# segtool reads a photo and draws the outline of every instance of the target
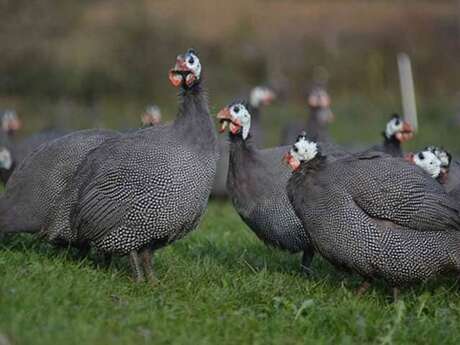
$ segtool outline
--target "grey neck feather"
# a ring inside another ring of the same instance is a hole
[[[244,164],[244,161],[251,157],[256,152],[256,147],[251,136],[251,133],[249,133],[248,137],[244,140],[240,134],[236,134],[236,135],[229,133],[230,147],[230,166],[240,166],[240,164]]]
[[[194,144],[202,144],[211,145],[216,142],[216,135],[212,121],[210,117],[206,93],[202,88],[200,84],[196,84],[192,88],[186,89],[182,89],[179,96],[181,100],[179,107],[178,116],[174,122],[174,126],[179,132],[182,140],[189,140]]]
[[[259,122],[260,118],[260,107],[255,107],[249,104],[248,107],[248,111],[251,115],[251,121],[254,122]]]
[[[389,139],[387,136],[385,132],[383,132],[384,142],[383,144],[385,152],[393,156],[402,156],[402,152],[401,143],[396,139],[395,135],[392,135]]]

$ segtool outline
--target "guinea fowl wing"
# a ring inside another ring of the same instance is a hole
[[[173,201],[164,197],[178,189],[171,179],[176,168],[173,164],[180,165],[180,161],[176,163],[167,158],[172,156],[159,145],[157,140],[148,140],[138,141],[138,134],[128,135],[121,139],[109,140],[89,155],[78,173],[80,181],[78,199],[71,213],[72,228],[76,231],[78,239],[101,243],[108,237],[132,236],[125,241],[138,241],[143,243],[151,239],[162,239],[166,236],[165,229],[155,227],[156,219],[165,219]],[[136,236],[132,235],[132,231],[136,231]],[[181,206],[175,202],[176,207]],[[169,222],[174,225],[173,221]]]
[[[108,167],[93,177],[92,174],[88,174],[87,183],[80,192],[79,201],[76,205],[71,216],[74,229],[78,229],[78,237],[95,241],[101,240],[107,234],[114,230],[121,225],[123,217],[128,211],[130,202],[132,198],[133,191],[123,187],[123,183],[119,183],[119,173],[111,164],[110,160],[105,162]],[[91,163],[85,168],[95,168]]]
[[[355,160],[347,161],[344,165],[348,171],[344,175],[350,177],[346,187],[356,203],[365,212],[372,217],[384,220],[388,220],[400,225],[411,228],[415,230],[428,231],[460,230],[460,205],[447,195],[441,186],[422,170],[401,160],[388,157],[383,157],[376,155],[374,159],[368,154]]]
[[[78,232],[77,237],[86,240],[97,241],[101,240],[108,234],[123,224],[128,224],[127,220],[132,212],[136,194],[146,188],[148,183],[142,173],[146,165],[136,161],[138,152],[142,152],[138,142],[136,147],[136,137],[128,134],[122,139],[117,138],[106,142],[88,155],[86,159],[81,165],[77,173],[79,190],[78,197],[70,216],[73,228]],[[129,149],[135,147],[134,152]]]

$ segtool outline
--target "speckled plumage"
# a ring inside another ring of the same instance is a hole
[[[100,251],[123,255],[146,248],[155,249],[180,238],[196,227],[206,207],[215,173],[218,156],[215,131],[210,120],[206,97],[198,84],[191,89],[183,90],[182,96],[183,100],[176,120],[171,124],[159,125],[127,134],[120,138],[109,140],[89,154],[76,173],[72,182],[64,192],[60,201],[59,213],[51,221],[46,229],[50,240],[74,243],[88,242]]]
[[[78,166],[88,152],[96,147],[109,137],[119,134],[109,130],[84,130],[75,132],[41,145],[26,158],[13,173],[6,186],[5,192],[0,198],[0,228],[2,232],[36,232],[41,229],[59,194],[73,175]]]
[[[452,192],[459,193],[460,187],[460,161],[458,160],[452,160],[452,161],[449,167],[449,171],[447,181],[445,181],[444,186],[447,192],[450,193]]]
[[[31,135],[21,140],[14,143],[14,156],[18,164],[19,165],[30,153],[34,151],[40,146],[45,143],[47,143],[64,136],[70,133],[68,131],[56,130],[45,130]]]
[[[289,167],[282,160],[283,155],[289,150],[288,146],[258,150],[250,137],[244,141],[240,134],[235,135],[230,134],[230,158],[227,186],[233,205],[245,223],[253,230],[257,237],[267,244],[294,253],[304,251],[304,259],[303,266],[307,266],[313,255],[311,243],[305,230],[290,204],[286,192],[286,184],[291,174]],[[332,158],[333,152],[338,156],[347,155],[332,144],[326,144]]]
[[[460,214],[459,205],[445,193],[442,187],[421,169],[399,159],[375,153],[358,156],[327,164],[324,157],[317,157],[308,162],[303,162],[299,170],[294,172],[288,182],[288,195],[297,215],[308,229],[316,250],[337,267],[346,268],[358,273],[366,279],[382,278],[395,287],[431,278],[443,272],[460,269]]]
[[[52,130],[46,130],[31,135],[24,139],[20,139],[11,134],[3,133],[0,134],[0,144],[8,149],[12,156],[14,164],[8,171],[0,170],[0,177],[3,183],[6,184],[12,173],[26,157],[42,145],[63,136],[68,132]]]

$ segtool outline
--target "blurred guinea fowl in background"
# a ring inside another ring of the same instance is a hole
[[[414,154],[412,153],[405,154],[405,159],[410,162],[415,164],[421,168],[441,184],[442,184],[448,194],[460,202],[460,162],[451,160],[453,159],[449,152],[442,148],[434,146],[429,146],[421,151]]]
[[[6,184],[9,178],[10,177],[15,166],[15,162],[14,162],[10,151],[7,147],[3,146],[0,146],[0,179],[4,185]]]
[[[0,121],[1,121],[0,144],[0,178],[1,182],[5,185],[14,169],[17,166],[14,151],[14,143],[15,137],[17,133],[21,128],[22,124],[15,111],[13,110],[6,110],[2,115]]]
[[[334,121],[335,117],[330,107],[331,103],[330,97],[325,87],[318,84],[312,88],[308,95],[307,101],[310,113],[307,121],[303,120],[290,123],[283,128],[281,135],[281,145],[291,145],[296,139],[301,131],[306,131],[308,138],[315,141],[326,142],[330,142],[331,140],[328,128],[329,124]]]
[[[160,123],[161,123],[162,116],[160,108],[156,105],[152,104],[152,105],[147,106],[145,111],[144,112],[141,116],[141,123],[142,127],[147,127],[156,125]]]
[[[22,123],[17,114],[15,110],[5,110],[1,118],[1,123],[2,131],[6,136],[10,137],[14,137],[17,133],[22,127]]]
[[[171,123],[151,127],[108,140],[90,153],[82,163],[64,192],[55,213],[43,232],[49,240],[80,245],[90,245],[103,253],[129,256],[136,282],[147,278],[150,282],[155,280],[151,260],[152,252],[181,238],[197,226],[206,208],[215,174],[218,156],[216,134],[209,113],[206,93],[202,86],[202,69],[198,56],[192,49],[177,57],[175,67],[168,73],[171,83],[180,89],[180,103],[177,119]]]
[[[365,280],[361,290],[365,290],[371,281],[381,278],[394,287],[426,280],[449,271],[460,272],[460,205],[446,193],[442,186],[423,171],[399,158],[376,152],[357,154],[348,158],[329,163],[318,145],[301,135],[287,155],[287,160],[293,171],[287,186],[289,199],[297,215],[307,229],[316,250],[329,261],[339,268],[345,268],[360,274]]]
[[[290,171],[282,162],[280,158],[282,153],[286,152],[287,147],[278,147],[259,150],[252,137],[251,115],[243,102],[235,102],[220,111],[217,116],[221,124],[221,133],[228,127],[230,144],[229,165],[227,188],[230,197],[235,208],[243,220],[263,242],[274,247],[294,253],[303,252],[302,269],[308,272],[313,255],[313,248],[306,231],[295,214],[286,194],[286,184],[290,176]],[[331,144],[324,144],[330,154],[331,159],[348,155]]]
[[[145,110],[140,116],[140,129],[139,127],[127,128],[120,130],[120,132],[125,133],[132,133],[142,129],[157,125],[161,123],[162,116],[160,108],[156,105],[151,104],[153,105],[148,105]]]
[[[14,163],[11,169],[10,173],[26,158],[28,154],[37,149],[40,145],[53,140],[69,133],[68,131],[49,129],[40,131],[24,138],[20,137],[18,134],[22,127],[22,122],[15,111],[11,110],[7,110],[3,115],[1,119],[2,129],[2,135],[0,140],[1,144],[9,150]]]
[[[391,118],[387,123],[385,130],[382,135],[383,135],[383,143],[374,146],[366,151],[378,151],[386,153],[394,157],[403,157],[403,152],[400,144],[407,142],[413,138],[413,131],[412,127],[409,123],[405,121],[397,114],[393,114]]]
[[[276,93],[270,88],[266,86],[256,86],[251,91],[249,95],[249,100],[248,109],[251,114],[255,113],[255,120],[252,121],[251,129],[251,133],[257,147],[262,148],[264,144],[264,132],[262,127],[261,114],[262,108],[270,105],[276,97]],[[227,189],[227,181],[229,157],[229,146],[227,138],[222,136],[218,139],[219,153],[220,153],[218,162],[216,175],[213,186],[212,193],[212,197],[224,198],[228,196]]]
[[[251,133],[254,140],[258,148],[263,148],[265,144],[265,140],[264,131],[262,126],[262,122],[261,109],[272,104],[272,103],[276,98],[276,94],[273,89],[266,86],[255,86],[251,91],[249,97],[249,102],[247,103],[248,109],[251,115]]]
[[[446,150],[441,147],[433,146],[429,146],[424,150],[428,150],[435,154],[439,160],[441,164],[441,180],[448,193],[450,193],[455,190],[458,191],[460,190],[460,161],[453,158],[451,154]]]

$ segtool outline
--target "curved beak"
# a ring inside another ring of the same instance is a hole
[[[225,107],[219,111],[217,115],[217,118],[220,120],[224,120],[231,121],[232,119],[232,118],[229,107]]]
[[[217,118],[220,122],[221,126],[219,130],[220,133],[224,132],[228,124],[228,123],[232,121],[232,118],[229,107],[225,107],[219,111],[217,115]]]
[[[282,162],[289,165],[289,163],[292,158],[292,156],[290,152],[286,152],[283,156],[282,158]]]
[[[186,66],[185,59],[183,55],[178,55],[176,58],[176,63],[172,70],[172,71],[179,72],[187,71],[188,70]]]
[[[300,162],[292,156],[292,155],[289,150],[283,157],[282,161],[288,165],[290,166],[293,171],[297,171],[300,167]]]
[[[229,106],[224,108],[222,108],[217,114],[217,119],[219,120],[221,127],[220,125],[219,132],[221,133],[225,132],[225,128],[227,128],[228,123],[231,122],[232,122],[232,115],[230,112]]]
[[[178,55],[176,59],[176,61],[175,66],[171,69],[170,69],[168,77],[171,83],[174,87],[176,87],[180,86],[180,85],[184,79],[182,73],[188,71],[188,69],[186,65],[184,56],[182,55]]]

